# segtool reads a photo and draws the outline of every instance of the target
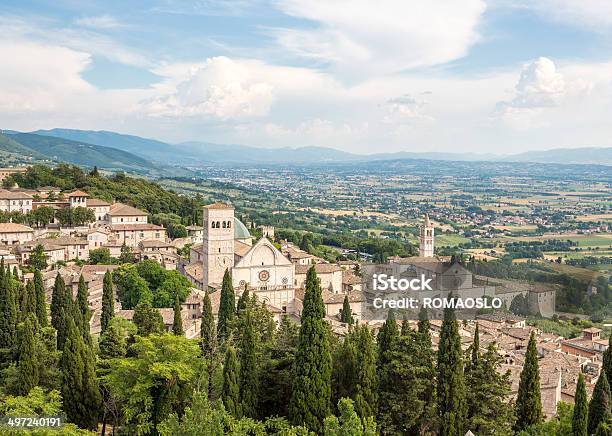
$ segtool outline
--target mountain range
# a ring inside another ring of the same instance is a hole
[[[12,146],[0,143],[0,149],[23,146],[40,155],[82,165],[90,166],[97,165],[102,168],[138,171],[147,171],[169,165],[186,166],[192,167],[214,163],[221,164],[307,164],[329,162],[359,162],[377,160],[422,159],[456,161],[489,161],[612,165],[612,147],[587,147],[571,149],[560,148],[542,151],[531,151],[510,155],[463,153],[417,152],[378,153],[366,155],[357,154],[326,147],[264,148],[232,144],[223,144],[195,141],[172,144],[153,139],[107,131],[97,131],[70,129],[53,129],[22,133],[5,130],[5,137],[13,140]]]

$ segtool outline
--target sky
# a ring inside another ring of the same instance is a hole
[[[408,151],[465,152],[507,154],[530,150],[612,145],[612,1],[606,0],[208,0],[53,1],[3,0],[0,16],[0,128],[27,131],[59,127],[92,130],[108,130],[164,140],[168,142],[199,141],[267,147],[327,146],[356,153]]]

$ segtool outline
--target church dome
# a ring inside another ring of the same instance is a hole
[[[237,239],[247,239],[252,237],[248,229],[247,228],[238,218],[234,217],[234,238]]]

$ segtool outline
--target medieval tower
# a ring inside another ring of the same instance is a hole
[[[426,213],[424,220],[424,222],[420,229],[419,246],[419,253],[420,257],[434,257],[434,226],[430,221],[428,216]]]
[[[225,270],[234,266],[234,209],[231,205],[221,202],[217,202],[203,207],[203,287],[205,291],[211,285],[216,284],[221,285]]]

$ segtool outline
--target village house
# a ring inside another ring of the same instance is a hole
[[[34,233],[33,229],[27,226],[21,224],[13,223],[0,223],[0,243],[11,246],[16,245],[20,245],[30,241],[32,241]]]
[[[33,197],[28,193],[20,191],[0,190],[0,211],[7,212],[18,212],[25,214],[32,210],[33,204]]]

